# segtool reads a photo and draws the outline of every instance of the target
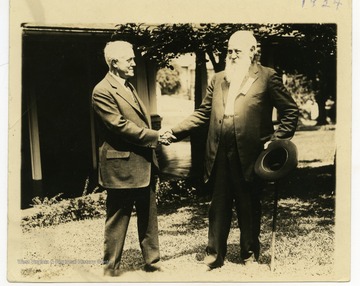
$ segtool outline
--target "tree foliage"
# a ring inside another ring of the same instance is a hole
[[[267,39],[283,37],[291,37],[293,41],[301,50],[303,55],[298,62],[299,68],[309,71],[313,70],[313,67],[319,65],[331,57],[336,57],[336,24],[252,24],[214,23],[194,24],[186,23],[153,25],[129,23],[119,25],[112,37],[113,40],[120,39],[129,41],[135,45],[140,53],[148,60],[156,62],[159,67],[169,66],[171,59],[178,57],[180,54],[202,52],[207,53],[214,67],[215,72],[221,70],[224,66],[226,54],[227,41],[232,33],[238,30],[252,30],[259,43]],[[304,57],[308,57],[309,61],[303,61]],[[294,57],[294,62],[298,59]]]
[[[203,23],[199,24],[185,23],[152,25],[128,23],[119,25],[112,38],[114,40],[120,39],[129,41],[137,47],[137,51],[148,61],[155,62],[159,68],[171,66],[171,60],[185,53],[194,53],[198,56],[197,64],[210,60],[216,72],[223,70],[225,65],[227,43],[231,34],[238,30],[252,30],[260,45],[273,42],[289,40],[288,50],[277,56],[283,59],[279,68],[305,74],[312,80],[319,92],[316,97],[321,106],[329,97],[336,98],[336,58],[337,26],[333,24],[250,24],[228,23]],[[199,56],[201,54],[209,57]],[[323,118],[322,113],[319,118]]]
[[[170,69],[170,67],[161,68],[157,73],[156,79],[160,86],[162,95],[163,94],[171,94],[175,93],[179,90],[181,86],[180,73],[181,71],[179,66],[177,65],[173,65]]]
[[[126,40],[134,44],[138,50],[147,60],[154,61],[161,67],[168,66],[171,59],[178,57],[180,54],[202,52],[207,53],[214,66],[215,71],[225,64],[226,48],[228,39],[232,33],[238,30],[252,30],[259,40],[274,35],[285,34],[287,33],[281,24],[226,24],[228,23],[216,24],[211,23],[203,24],[191,24],[187,23],[151,25],[129,23],[120,25],[112,37],[112,40]]]

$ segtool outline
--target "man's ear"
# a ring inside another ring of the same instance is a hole
[[[111,59],[111,65],[112,67],[116,67],[117,65],[118,60],[114,59]]]

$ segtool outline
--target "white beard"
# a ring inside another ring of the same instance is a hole
[[[239,59],[234,63],[231,60],[227,59],[225,68],[226,80],[230,83],[232,82],[241,84],[248,71],[251,64],[251,62],[250,58],[246,57]]]

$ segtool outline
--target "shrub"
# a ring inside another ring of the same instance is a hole
[[[299,108],[300,112],[300,117],[304,119],[316,119],[314,115],[314,110],[311,109],[311,103],[316,105],[316,100],[315,98],[318,91],[316,89],[313,82],[307,76],[294,72],[296,73],[290,74],[286,74],[284,82],[285,86],[292,96],[297,104]]]
[[[177,92],[180,88],[181,86],[181,82],[180,77],[181,69],[178,65],[174,65],[169,68],[164,68],[160,69],[157,73],[156,79],[160,86],[162,95],[163,94],[173,94]]]
[[[156,191],[157,199],[157,205],[162,206],[172,204],[176,204],[181,203],[186,200],[186,201],[190,201],[195,200],[198,196],[198,191],[196,187],[189,181],[191,180],[174,178],[172,179],[164,179],[158,182],[157,193]]]
[[[77,198],[63,199],[60,197],[64,194],[61,193],[51,198],[44,197],[46,198],[35,197],[32,204],[33,208],[31,214],[23,217],[21,223],[22,231],[27,231],[35,227],[46,227],[68,222],[87,219],[100,218],[105,216],[106,212],[106,208],[105,204],[106,200],[106,191],[84,195]],[[189,180],[172,178],[170,179],[157,180],[156,193],[157,203],[159,206],[163,206],[183,203],[186,200],[194,200],[197,196],[197,190]]]
[[[70,221],[79,220],[102,217],[105,215],[105,194],[103,193],[85,195],[78,198],[61,199],[62,192],[52,198],[47,198],[41,199],[38,197],[33,198],[33,210],[32,214],[22,218],[21,225],[23,232],[35,227],[44,227],[56,225]]]

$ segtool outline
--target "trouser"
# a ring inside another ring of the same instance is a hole
[[[260,198],[258,184],[254,182],[246,182],[243,177],[242,173],[240,160],[238,154],[234,131],[233,117],[225,117],[224,120],[217,154],[209,184],[212,194],[212,198],[209,210],[209,221],[208,244],[206,249],[207,255],[204,262],[211,268],[220,267],[223,265],[227,250],[227,241],[230,229],[232,217],[232,211],[234,204],[236,211],[240,233],[240,255],[242,259],[249,258],[253,253],[258,260],[259,251],[260,217]]]
[[[135,205],[137,216],[137,221],[138,235],[140,246],[145,263],[149,265],[156,264],[160,259],[158,233],[157,210],[154,186],[150,185],[149,187],[137,189],[115,189],[107,190],[105,231],[104,250],[104,255],[105,269],[104,274],[114,276],[118,275],[122,255],[127,231],[134,204]]]

